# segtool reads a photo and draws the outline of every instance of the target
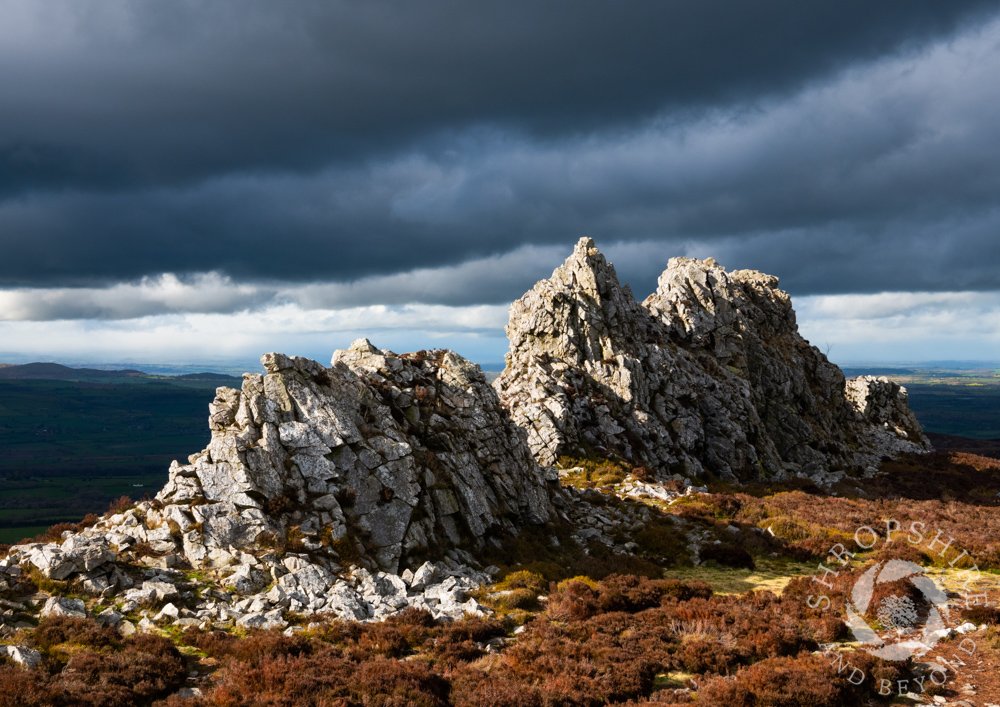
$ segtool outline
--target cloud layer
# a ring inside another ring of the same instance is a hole
[[[836,302],[890,307],[915,293],[925,315],[965,302],[999,330],[990,309],[974,309],[1000,289],[1000,82],[1000,3],[993,1],[763,2],[633,3],[551,0],[512,10],[507,2],[389,2],[221,0],[211,4],[146,0],[0,0],[0,90],[0,319],[9,351],[56,347],[57,332],[95,326],[111,341],[125,341],[125,331],[192,332],[209,319],[233,336],[257,314],[292,342],[298,321],[322,321],[340,332],[355,313],[385,307],[372,323],[422,340],[450,329],[434,312],[497,312],[560,262],[579,234],[592,234],[636,292],[650,291],[670,255],[712,255],[730,267],[753,267],[778,274],[785,288],[806,302],[803,323],[845,321],[858,336],[867,336],[854,313],[829,314],[814,296],[838,295]],[[499,323],[480,323],[462,335],[499,341]],[[920,344],[930,351],[944,344],[927,330]]]

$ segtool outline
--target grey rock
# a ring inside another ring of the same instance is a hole
[[[86,617],[86,609],[82,600],[59,597],[49,597],[40,612],[40,615],[44,617],[51,616],[65,616],[82,618]]]
[[[177,597],[179,592],[176,586],[168,582],[155,580],[146,580],[140,587],[128,590],[124,593],[123,597],[126,601],[141,604],[150,604],[162,602]]]
[[[410,587],[415,590],[420,590],[440,580],[444,574],[440,568],[434,563],[427,561],[420,566],[417,570],[413,572]]]
[[[124,619],[123,615],[113,609],[107,609],[99,613],[95,618],[97,622],[103,625],[114,627],[118,627]]]
[[[33,546],[30,550],[27,559],[48,578],[59,580],[64,580],[77,571],[76,563],[70,558],[64,555],[58,546],[51,544]]]
[[[258,591],[267,584],[267,579],[265,575],[262,571],[247,564],[242,564],[237,567],[236,571],[223,580],[224,585],[233,589],[240,594],[251,594]]]
[[[169,621],[174,621],[180,617],[180,609],[172,603],[165,604],[154,618],[154,621],[158,622]]]
[[[846,381],[845,392],[848,401],[854,409],[858,418],[866,424],[869,446],[880,456],[895,456],[901,452],[912,451],[916,448],[929,448],[930,444],[919,423],[909,407],[906,388],[884,377],[860,376]]]
[[[284,629],[289,625],[282,617],[280,609],[271,611],[246,614],[237,620],[237,625],[243,628],[267,630],[268,629]]]
[[[671,258],[654,293],[640,305],[590,239],[584,238],[564,264],[512,305],[507,333],[512,345],[504,370],[494,384],[513,420],[525,430],[533,453],[542,465],[553,464],[560,455],[581,456],[597,453],[651,469],[663,479],[677,473],[689,478],[711,475],[731,479],[784,478],[794,474],[867,469],[887,452],[924,451],[929,447],[901,396],[866,383],[849,388],[841,371],[799,335],[789,296],[778,288],[777,278],[754,271],[727,272],[712,259]],[[857,398],[877,399],[870,414],[858,413]]]
[[[182,532],[183,557],[194,566],[225,567],[237,552],[295,532],[304,547],[338,562],[346,549],[349,561],[392,573],[407,567],[409,557],[436,548],[445,550],[460,543],[481,544],[488,533],[515,532],[526,523],[544,523],[550,516],[550,500],[542,474],[519,430],[510,421],[480,369],[450,351],[433,351],[399,355],[378,349],[365,339],[334,355],[331,368],[310,360],[269,353],[263,357],[264,376],[245,375],[242,390],[221,388],[210,408],[211,440],[206,450],[193,456],[189,464],[171,466],[169,481],[157,498],[166,508],[163,514]],[[184,504],[203,501],[185,510]]]
[[[371,609],[358,595],[356,591],[346,582],[341,581],[330,588],[325,597],[326,601],[322,610],[333,613],[342,619],[357,620],[363,620],[371,617]]]
[[[39,652],[29,647],[14,645],[4,645],[0,647],[0,655],[4,655],[15,663],[29,669],[35,668],[41,665],[42,657]]]

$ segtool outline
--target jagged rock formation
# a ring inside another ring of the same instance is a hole
[[[862,420],[868,424],[865,431],[869,436],[869,446],[891,456],[913,450],[914,443],[924,449],[930,449],[930,443],[907,403],[908,397],[906,389],[895,382],[884,377],[860,376],[846,381],[845,393],[848,401]]]
[[[268,353],[263,359],[266,375],[244,375],[243,390],[221,389],[210,409],[211,443],[187,465],[171,467],[169,482],[157,498],[168,507],[164,513],[180,527],[185,557],[197,566],[214,550],[245,547],[269,534],[283,538],[293,526],[308,550],[371,559],[378,569],[394,572],[445,548],[480,545],[488,535],[514,531],[523,523],[542,523],[548,518],[548,501],[539,472],[517,430],[510,424],[479,368],[451,352],[437,351],[401,356],[378,350],[364,339],[334,356],[331,369],[309,360]]]
[[[727,273],[712,260],[673,259],[652,296],[638,304],[590,239],[582,239],[564,265],[513,305],[508,329],[511,345],[507,368],[491,388],[480,369],[448,350],[396,355],[361,340],[334,355],[330,366],[273,353],[263,356],[264,374],[245,374],[242,389],[220,388],[210,408],[211,441],[205,450],[171,466],[167,483],[156,498],[62,536],[61,541],[15,546],[0,563],[0,637],[40,613],[77,616],[90,612],[125,633],[157,626],[285,627],[288,612],[371,620],[415,606],[442,618],[483,611],[467,592],[489,580],[475,552],[531,525],[558,519],[585,553],[595,542],[614,554],[631,554],[638,546],[626,538],[649,524],[653,512],[647,507],[604,507],[558,488],[551,464],[561,454],[598,454],[622,458],[664,474],[750,478],[801,473],[827,481],[833,472],[874,466],[882,456],[928,447],[900,387],[882,378],[848,380],[797,332],[792,305],[773,277],[750,271]],[[678,491],[633,479],[616,491],[625,496],[670,500]],[[39,574],[48,583],[65,582],[87,599],[34,595]],[[12,659],[30,662],[31,654],[7,650]]]
[[[178,599],[187,568],[210,570],[221,583],[199,599],[185,598],[185,615],[172,603],[164,618],[190,622],[233,621],[245,626],[283,626],[282,612],[326,612],[357,619],[385,616],[408,606],[424,607],[436,615],[459,615],[479,609],[464,593],[488,579],[470,552],[518,531],[523,525],[544,523],[553,511],[548,486],[521,433],[511,422],[479,368],[453,353],[443,350],[397,355],[360,340],[347,350],[334,353],[331,368],[309,360],[268,353],[262,358],[265,374],[245,374],[242,390],[220,388],[210,408],[211,443],[184,465],[172,464],[168,482],[156,498],[53,543],[17,546],[0,565],[0,578],[23,567],[33,567],[51,580],[70,580],[87,594],[123,597],[123,612]],[[136,561],[151,565],[137,575]]]
[[[746,479],[800,474],[821,478],[830,472],[873,468],[884,455],[927,449],[927,442],[905,404],[905,392],[868,381],[852,381],[849,396],[842,372],[799,335],[789,296],[778,288],[777,278],[754,271],[727,272],[712,260],[671,259],[655,293],[639,305],[589,238],[583,238],[567,261],[513,305],[507,331],[511,346],[506,368],[494,384],[513,419],[527,431],[529,443],[540,462],[550,464],[560,455],[611,454],[662,473]],[[863,398],[871,409],[855,406]]]

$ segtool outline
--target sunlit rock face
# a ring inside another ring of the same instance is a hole
[[[329,369],[313,361],[273,354],[263,356],[264,375],[245,375],[242,390],[220,389],[210,411],[211,443],[186,465],[172,467],[169,481],[157,499],[185,517],[184,552],[190,561],[199,562],[213,550],[244,546],[270,534],[285,538],[290,527],[311,550],[362,559],[376,568],[393,572],[453,547],[478,547],[491,535],[514,533],[522,523],[543,523],[549,516],[549,502],[541,474],[520,431],[511,423],[479,368],[454,353],[444,350],[397,355],[358,340],[349,350],[335,352]]]
[[[494,384],[511,417],[527,432],[529,443],[540,463],[550,464],[560,455],[612,455],[665,474],[745,479],[801,474],[815,476],[874,468],[883,456],[927,449],[926,441],[906,405],[905,392],[885,390],[866,396],[854,391],[870,387],[869,383],[846,382],[841,371],[799,335],[789,295],[778,288],[777,278],[754,271],[727,272],[712,259],[671,258],[655,292],[639,304],[589,238],[583,238],[563,265],[512,305],[507,331],[511,346],[506,368]],[[862,410],[857,401],[869,400],[872,410]]]

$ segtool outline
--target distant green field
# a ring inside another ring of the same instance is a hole
[[[996,383],[973,385],[906,383],[911,407],[927,431],[979,439],[1000,440],[1000,384]]]
[[[887,367],[883,368],[844,368],[847,376],[864,375],[882,375],[897,381],[907,388],[911,407],[924,427],[929,432],[987,440],[1000,440],[1000,370],[991,367],[975,368],[914,368]]]
[[[206,410],[218,381],[172,381],[168,379],[140,379],[135,381],[106,383],[36,380],[0,381],[0,542],[10,542],[35,534],[53,523],[78,520],[85,514],[104,510],[112,499],[125,495],[136,498],[155,494],[166,480],[168,466],[173,459],[185,460],[189,454],[202,450],[209,439]]]

